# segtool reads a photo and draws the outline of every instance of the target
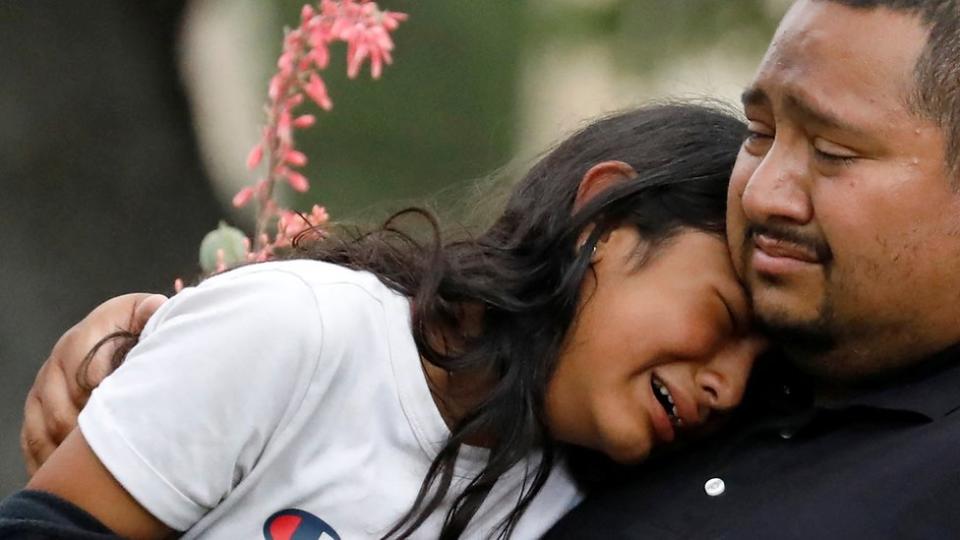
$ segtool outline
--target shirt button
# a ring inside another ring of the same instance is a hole
[[[779,432],[780,437],[785,440],[789,440],[793,438],[794,434],[792,430],[785,428]]]
[[[725,491],[725,484],[723,480],[719,478],[711,478],[705,483],[704,487],[706,494],[712,497],[722,495]]]

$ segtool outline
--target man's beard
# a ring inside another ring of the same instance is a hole
[[[830,366],[824,364],[838,346],[838,340],[835,332],[832,311],[826,304],[820,310],[819,316],[815,320],[801,321],[794,320],[786,313],[782,312],[766,314],[756,312],[754,321],[755,327],[762,333],[769,337],[774,344],[787,355],[788,359],[802,370],[821,375],[831,371]]]

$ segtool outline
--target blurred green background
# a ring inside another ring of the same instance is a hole
[[[102,300],[120,293],[142,290],[169,292],[175,277],[196,275],[196,250],[202,236],[223,218],[249,228],[251,215],[229,209],[229,197],[252,179],[242,163],[258,136],[266,85],[279,50],[282,27],[296,22],[302,2],[289,0],[75,0],[0,1],[0,246],[0,497],[21,486],[25,480],[18,442],[23,400],[36,372],[58,336]],[[439,191],[475,197],[491,177],[510,178],[553,142],[593,115],[665,97],[716,97],[735,104],[789,0],[381,0],[381,7],[411,14],[395,35],[395,62],[379,81],[346,79],[341,47],[325,78],[335,107],[297,141],[312,160],[305,171],[314,190],[289,202],[304,208],[318,201],[337,219],[374,219],[386,209],[426,199]]]

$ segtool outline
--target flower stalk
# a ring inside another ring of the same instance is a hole
[[[369,62],[371,78],[379,79],[384,66],[391,64],[394,45],[391,34],[407,18],[406,14],[383,10],[372,0],[322,0],[302,7],[298,26],[284,31],[283,48],[277,63],[277,71],[270,81],[265,109],[267,120],[258,142],[247,156],[247,169],[256,170],[266,161],[266,173],[251,186],[244,187],[232,199],[233,206],[240,208],[256,202],[256,223],[252,241],[244,236],[243,246],[239,246],[236,230],[223,224],[204,239],[204,244],[211,253],[201,253],[201,260],[215,263],[202,265],[207,273],[217,272],[242,262],[270,260],[278,248],[288,247],[297,235],[311,229],[320,232],[330,218],[323,207],[314,205],[310,213],[300,213],[281,208],[275,198],[277,186],[284,183],[297,192],[309,192],[310,182],[298,169],[308,164],[308,157],[296,148],[296,131],[311,128],[318,120],[313,114],[296,112],[308,100],[324,111],[332,111],[333,103],[321,73],[329,66],[330,48],[336,42],[346,42],[347,75],[351,79],[357,78],[365,62]],[[242,248],[240,257],[231,256]]]

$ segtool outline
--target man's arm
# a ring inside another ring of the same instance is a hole
[[[86,356],[104,337],[119,331],[138,334],[151,316],[166,299],[163,295],[136,293],[113,298],[99,306],[58,340],[49,357],[40,370],[25,403],[24,422],[21,434],[21,446],[28,472],[31,476],[75,428],[77,416],[89,397],[90,393],[113,369],[112,362],[120,342],[112,341],[106,343],[85,363]]]

